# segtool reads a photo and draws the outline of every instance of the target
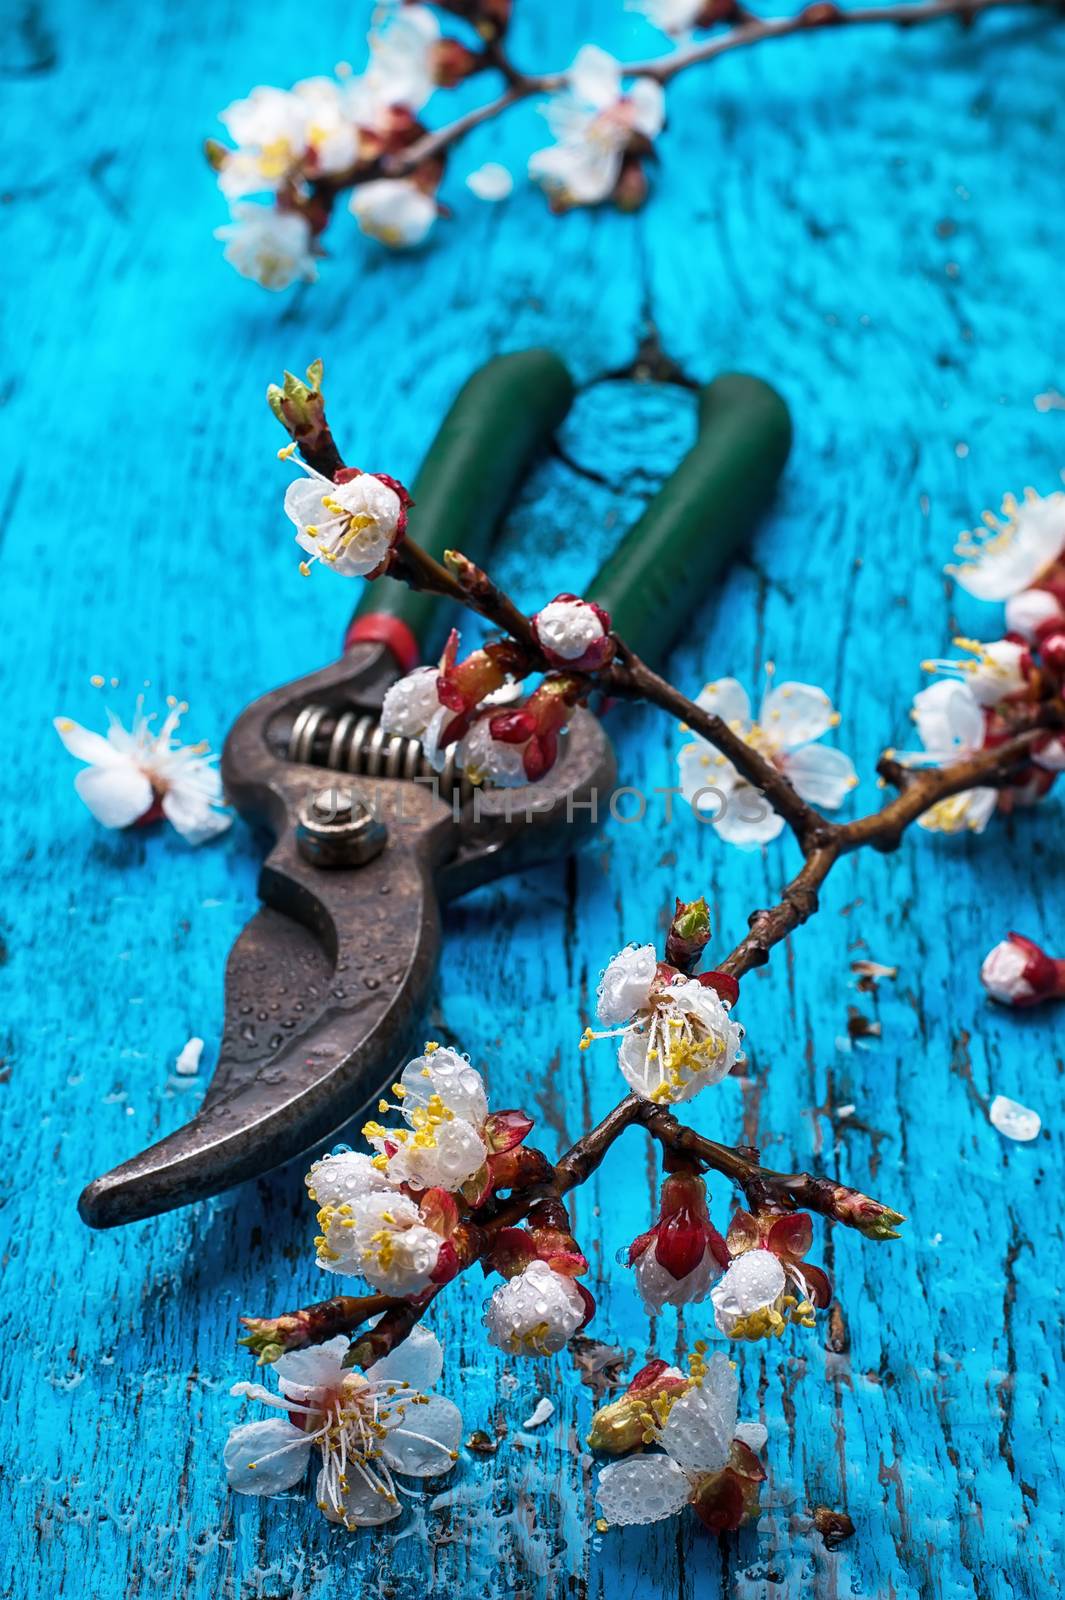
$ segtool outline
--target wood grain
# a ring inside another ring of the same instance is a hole
[[[566,355],[584,386],[561,441],[510,520],[498,573],[529,604],[585,580],[685,447],[693,421],[685,392],[596,379],[629,365],[649,326],[693,379],[741,366],[777,382],[798,419],[796,451],[775,516],[672,663],[682,686],[729,672],[753,682],[770,656],[783,674],[825,684],[844,713],[840,738],[868,775],[883,743],[902,743],[919,660],[987,619],[952,596],[938,572],[957,531],[1009,487],[1053,488],[1065,457],[1063,414],[1033,399],[1065,384],[1059,180],[1065,33],[1042,16],[987,17],[978,27],[786,41],[676,82],[653,203],[643,215],[550,218],[534,193],[484,207],[458,181],[487,158],[517,164],[544,132],[531,107],[479,133],[454,160],[454,220],[420,256],[385,259],[339,218],[319,285],[276,300],[230,275],[209,236],[222,211],[196,149],[219,107],[257,81],[284,82],[358,55],[368,4],[156,6],[56,0],[17,8],[0,44],[8,107],[2,156],[6,257],[23,282],[7,308],[2,613],[8,788],[0,823],[5,851],[5,1288],[2,1326],[6,1589],[14,1595],[254,1597],[544,1595],[1004,1600],[1060,1587],[1061,1042],[1055,1016],[991,1011],[976,982],[977,959],[1009,927],[1061,944],[1060,799],[972,844],[913,838],[891,859],[848,859],[832,874],[821,915],[743,989],[752,1075],[700,1100],[693,1119],[708,1136],[759,1139],[774,1167],[820,1166],[899,1205],[912,1221],[890,1248],[818,1230],[818,1253],[835,1272],[840,1306],[813,1336],[741,1353],[745,1415],[768,1423],[771,1476],[760,1526],[718,1546],[687,1523],[600,1538],[592,1526],[592,1465],[581,1444],[593,1403],[568,1361],[511,1370],[480,1338],[480,1283],[442,1296],[432,1320],[452,1352],[446,1384],[474,1428],[509,1428],[495,1457],[467,1454],[444,1490],[386,1536],[348,1538],[321,1522],[303,1491],[271,1503],[229,1497],[218,1460],[247,1361],[234,1347],[237,1317],[329,1291],[311,1256],[312,1219],[296,1169],[194,1209],[108,1235],[88,1234],[73,1211],[82,1182],[187,1118],[201,1088],[171,1071],[190,1033],[217,1049],[224,955],[254,906],[258,845],[239,824],[221,846],[192,853],[167,834],[105,835],[81,809],[50,716],[103,720],[92,672],[121,679],[109,702],[126,714],[141,683],[189,697],[188,733],[215,741],[252,696],[323,661],[338,646],[352,586],[298,582],[263,388],[281,369],[325,354],[331,414],[366,466],[410,476],[445,405],[473,365],[495,351],[546,341]],[[722,951],[795,864],[786,841],[750,858],[656,803],[640,825],[612,821],[582,857],[474,896],[452,910],[430,1033],[468,1048],[502,1104],[531,1102],[547,1149],[561,1148],[618,1098],[610,1049],[576,1050],[598,971],[621,942],[661,928],[674,892],[709,894]],[[581,1194],[577,1213],[600,1299],[599,1330],[634,1353],[681,1351],[707,1328],[705,1311],[647,1322],[613,1252],[646,1225],[654,1169],[634,1130]],[[634,58],[653,52],[657,36],[611,0],[519,1],[514,55],[533,66],[560,67],[588,36]],[[626,780],[647,790],[673,783],[678,736],[651,713],[619,708],[611,722]],[[1033,1146],[1005,1145],[986,1117],[996,1091],[1040,1109],[1047,1126]],[[809,1527],[818,1502],[850,1512],[858,1535],[833,1554]],[[848,963],[864,956],[899,965],[898,981],[857,994]],[[850,1046],[849,1004],[882,1023],[882,1039]],[[542,1391],[559,1409],[535,1436],[520,1427]]]

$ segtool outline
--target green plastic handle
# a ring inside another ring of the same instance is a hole
[[[568,411],[575,392],[569,371],[554,351],[533,348],[493,358],[470,377],[458,395],[440,427],[411,488],[413,500],[408,527],[411,538],[438,560],[451,547],[480,563],[522,479]],[[367,586],[348,631],[347,641],[379,637],[399,652],[404,640],[427,660],[442,645],[446,609],[436,597],[415,592],[393,579],[382,578]]]
[[[793,427],[785,400],[765,381],[742,373],[725,373],[700,391],[697,441],[584,593],[610,613],[615,632],[651,666],[657,669],[712,586],[747,539],[772,498],[790,450]]]

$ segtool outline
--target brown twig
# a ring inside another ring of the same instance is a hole
[[[502,1229],[518,1226],[545,1197],[559,1198],[588,1180],[625,1129],[640,1124],[668,1150],[690,1156],[704,1169],[716,1171],[741,1187],[749,1206],[789,1211],[806,1208],[855,1228],[871,1239],[894,1239],[901,1214],[834,1180],[804,1172],[785,1174],[760,1165],[757,1151],[718,1144],[683,1125],[668,1108],[655,1106],[630,1093],[557,1160],[549,1180],[495,1208],[490,1216],[475,1212],[476,1223],[485,1244],[464,1269],[490,1254],[492,1242]],[[342,1297],[275,1318],[242,1318],[250,1334],[243,1341],[262,1361],[269,1362],[285,1351],[323,1342],[341,1332],[356,1332],[374,1315],[384,1311],[376,1325],[353,1342],[346,1364],[367,1367],[397,1347],[409,1334],[441,1292],[442,1285],[411,1301],[382,1295]]]
[[[882,758],[879,771],[902,791],[876,811],[847,823],[833,823],[799,797],[785,777],[722,720],[693,703],[656,674],[618,639],[614,659],[585,680],[614,698],[649,701],[701,735],[761,792],[789,825],[803,852],[803,863],[774,906],[751,913],[748,932],[718,968],[737,979],[768,960],[771,950],[817,911],[820,889],[839,858],[868,844],[883,852],[896,849],[906,828],[937,802],[975,787],[1005,785],[1023,768],[1037,739],[1048,729],[1065,726],[1065,709],[1060,698],[1017,708],[1013,721],[1017,729],[1006,741],[941,768],[914,771],[890,757]],[[894,1238],[901,1214],[831,1179],[807,1173],[780,1173],[760,1165],[757,1150],[719,1145],[683,1125],[671,1110],[629,1094],[549,1168],[542,1182],[471,1214],[477,1245],[465,1265],[488,1257],[498,1231],[519,1224],[544,1198],[557,1200],[589,1178],[625,1129],[640,1123],[673,1156],[682,1155],[740,1185],[749,1205],[787,1211],[806,1207],[878,1239]],[[368,1303],[385,1312],[376,1326],[353,1345],[350,1359],[367,1366],[404,1340],[439,1291],[436,1287],[416,1302],[377,1296],[335,1300],[277,1319],[245,1319],[254,1337],[245,1341],[260,1352],[297,1347],[291,1341],[315,1342],[358,1327],[369,1318]],[[449,552],[442,564],[405,538],[394,552],[389,571],[413,587],[456,601],[478,613],[519,643],[532,671],[550,670],[528,616],[482,571],[458,553]],[[935,0],[933,5],[910,9],[947,14],[948,0]],[[291,420],[275,405],[279,417],[295,438]]]
[[[652,670],[619,640],[617,658],[594,674],[594,686],[611,698],[646,702],[655,705],[713,744],[751,785],[758,789],[804,843],[820,838],[832,827],[819,813],[800,798],[786,776],[719,717],[682,694]],[[393,556],[389,574],[402,578],[413,587],[448,598],[474,610],[519,643],[530,661],[532,672],[553,670],[541,651],[528,618],[482,570],[461,558],[449,570],[408,539],[402,540]]]
[[[909,27],[955,17],[967,22],[986,11],[1032,5],[1049,10],[1051,0],[926,0],[919,4],[878,5],[846,12],[829,3],[811,3],[795,16],[746,20],[722,34],[666,55],[639,62],[622,64],[625,77],[649,77],[664,85],[684,71],[740,49],[797,34],[881,24]],[[534,95],[558,93],[567,83],[565,71],[530,76],[519,72],[508,62],[504,74],[509,80],[507,89],[494,99],[417,140],[400,152],[389,154],[364,168],[357,177],[335,180],[338,189],[376,176],[404,176],[426,161],[440,156],[475,128],[489,122]]]

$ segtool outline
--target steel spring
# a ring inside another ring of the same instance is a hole
[[[292,726],[287,753],[289,760],[349,773],[359,777],[413,780],[417,778],[438,781],[440,796],[449,801],[457,794],[463,802],[473,794],[472,786],[455,768],[455,746],[449,752],[442,771],[437,774],[423,755],[418,739],[386,734],[373,715],[321,705],[309,705],[300,710]]]

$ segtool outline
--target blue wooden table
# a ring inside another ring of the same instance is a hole
[[[1032,12],[918,32],[814,36],[738,55],[675,84],[652,205],[634,220],[607,213],[555,220],[524,186],[500,208],[477,202],[459,180],[488,158],[518,166],[544,132],[531,108],[481,132],[456,155],[447,194],[456,212],[423,255],[393,260],[337,223],[319,285],[276,299],[235,278],[209,236],[223,211],[196,149],[219,107],[258,81],[284,83],[360,54],[367,4],[195,2],[177,10],[105,0],[13,6],[0,48],[7,103],[2,161],[6,267],[19,279],[3,352],[5,843],[3,1466],[5,1591],[22,1597],[472,1595],[999,1597],[1056,1593],[1060,1585],[1062,1054],[1056,1016],[994,1012],[976,982],[979,957],[1010,925],[1061,946],[1061,799],[969,843],[911,836],[897,855],[846,860],[831,878],[821,915],[744,986],[751,1073],[698,1102],[692,1120],[707,1134],[760,1142],[773,1166],[816,1165],[899,1206],[910,1218],[902,1242],[880,1247],[818,1227],[817,1254],[835,1274],[840,1310],[814,1334],[742,1352],[743,1415],[768,1424],[770,1476],[759,1526],[718,1546],[687,1520],[627,1534],[596,1534],[585,1433],[593,1402],[568,1359],[511,1368],[482,1340],[480,1281],[447,1292],[431,1318],[450,1350],[446,1385],[473,1428],[509,1427],[495,1458],[465,1453],[445,1495],[385,1532],[351,1538],[324,1523],[303,1491],[270,1503],[229,1496],[219,1457],[250,1362],[233,1344],[240,1311],[273,1311],[323,1294],[300,1167],[158,1221],[94,1236],[74,1213],[83,1182],[189,1117],[205,1080],[177,1077],[172,1062],[191,1033],[217,1052],[224,955],[256,904],[257,849],[244,827],[197,853],[166,832],[103,833],[78,803],[51,715],[103,722],[92,673],[121,680],[108,701],[126,715],[142,682],[189,698],[188,733],[217,742],[254,695],[324,661],[337,647],[354,586],[298,582],[264,384],[322,353],[334,424],[357,458],[408,478],[459,381],[488,354],[541,341],[562,351],[584,385],[561,441],[512,516],[499,573],[529,605],[584,581],[687,444],[693,408],[686,392],[598,378],[629,365],[649,332],[693,378],[736,366],[771,376],[794,406],[798,439],[776,513],[672,662],[682,686],[730,672],[752,683],[770,657],[786,675],[824,684],[842,710],[841,740],[865,775],[853,805],[876,804],[875,756],[904,737],[920,659],[986,618],[960,606],[939,572],[957,531],[1008,488],[1053,488],[1065,458],[1064,413],[1043,397],[1065,387],[1061,204],[1065,30]],[[503,1104],[530,1104],[549,1153],[567,1144],[618,1098],[611,1052],[575,1048],[599,969],[624,940],[654,937],[674,892],[709,895],[723,952],[794,864],[788,842],[749,857],[724,848],[711,830],[652,807],[641,825],[610,823],[582,857],[476,895],[452,910],[430,1031],[466,1047]],[[656,1173],[634,1133],[576,1203],[600,1307],[598,1330],[633,1354],[682,1352],[708,1327],[705,1309],[648,1323],[613,1252],[646,1225]],[[532,66],[559,67],[590,37],[632,58],[658,48],[658,36],[611,0],[519,0],[514,52]],[[645,788],[673,783],[679,735],[649,711],[611,714],[624,775]],[[1008,1145],[988,1123],[988,1099],[1000,1091],[1040,1110],[1046,1127],[1034,1145]],[[816,1503],[849,1511],[858,1533],[833,1554],[809,1527]],[[849,963],[867,957],[899,967],[897,980],[860,994]],[[881,1037],[851,1043],[848,1006],[881,1024]],[[521,1427],[542,1392],[558,1410],[535,1436]]]

